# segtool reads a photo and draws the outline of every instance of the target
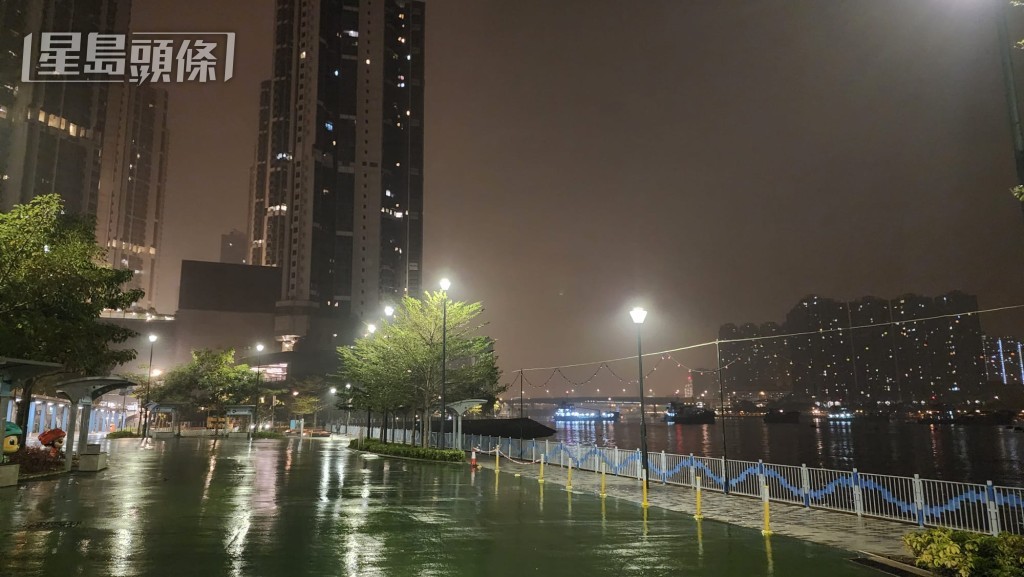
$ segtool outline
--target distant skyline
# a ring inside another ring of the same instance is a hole
[[[714,339],[721,323],[781,319],[794,302],[811,293],[847,300],[871,294],[888,299],[909,292],[936,294],[956,288],[979,296],[981,308],[1024,303],[1024,217],[1008,190],[1014,178],[992,4],[937,0],[901,3],[877,0],[848,3],[803,0],[748,2],[520,2],[431,0],[427,10],[425,210],[425,288],[451,276],[453,299],[483,300],[507,383],[516,367],[553,366],[635,354],[635,337],[627,312],[636,303],[649,308],[644,347],[651,352]],[[170,157],[158,309],[174,311],[180,258],[218,260],[221,233],[244,228],[260,81],[270,75],[273,1],[137,2],[133,14],[134,30],[229,30],[238,33],[235,79],[223,85],[170,85]],[[983,317],[988,334],[1024,334],[1024,312]],[[714,358],[705,350],[680,355],[689,365],[702,367]],[[1014,10],[1012,36],[1024,38],[1024,11]]]

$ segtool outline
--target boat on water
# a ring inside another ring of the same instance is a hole
[[[795,424],[799,423],[800,417],[800,412],[795,410],[773,409],[769,409],[765,414],[762,421],[767,424]]]
[[[715,412],[701,405],[677,403],[672,402],[667,405],[664,415],[664,420],[667,423],[680,424],[715,424]]]
[[[839,422],[851,422],[855,417],[855,413],[848,408],[840,407],[835,407],[830,409],[826,417],[828,421]]]
[[[556,422],[618,422],[621,414],[617,411],[604,411],[589,409],[579,409],[570,404],[562,404],[555,412],[553,419]]]
[[[1004,410],[995,410],[991,411],[977,410],[972,412],[968,411],[963,412],[956,416],[953,422],[958,425],[970,425],[1005,426],[1014,424],[1016,414],[1014,411]]]

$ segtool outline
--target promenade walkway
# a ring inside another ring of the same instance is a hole
[[[772,532],[850,551],[861,551],[886,556],[909,556],[901,541],[902,535],[916,529],[912,525],[824,510],[772,502],[770,519]],[[762,502],[754,498],[702,491],[702,513],[705,519],[724,522],[748,528],[761,530],[763,522]],[[649,505],[693,515],[696,509],[695,489],[652,481],[650,485]],[[606,480],[606,492],[608,496],[640,504],[642,500],[640,483],[637,479],[607,475]],[[601,474],[573,469],[572,474],[572,488],[574,493],[599,494]],[[520,465],[502,459],[499,472],[537,479],[539,472],[538,464]],[[569,469],[545,464],[544,473],[545,484],[566,486]],[[493,455],[478,454],[478,465],[492,469],[495,465]]]

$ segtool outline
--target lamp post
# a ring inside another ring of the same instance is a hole
[[[630,315],[637,328],[638,366],[639,372],[638,377],[640,397],[641,421],[641,455],[643,475],[643,506],[647,507],[647,492],[649,489],[649,469],[646,424],[646,418],[644,388],[644,377],[641,328],[647,315],[647,311],[640,307],[636,307],[630,311]]]
[[[150,350],[148,371],[146,392],[145,401],[146,406],[145,419],[143,427],[142,436],[145,439],[148,435],[149,430],[150,412],[148,406],[150,402],[151,388],[153,373],[153,355],[156,341],[158,340],[158,336],[154,334],[149,334],[148,339],[151,345]]]
[[[258,397],[261,384],[261,354],[264,349],[264,345],[258,342],[255,347],[257,354],[257,369],[256,390],[256,394]],[[259,429],[259,420],[257,416],[256,428]],[[273,420],[273,416],[271,413],[271,423]],[[258,407],[263,403],[260,403],[256,405]],[[273,405],[270,410],[273,411]]]
[[[445,449],[445,444],[446,402],[446,373],[447,357],[446,353],[447,337],[447,292],[451,284],[449,279],[443,278],[440,282],[440,286],[443,292],[443,311],[442,334],[442,352],[440,410],[441,418],[441,422],[439,436],[439,444],[440,448]]]

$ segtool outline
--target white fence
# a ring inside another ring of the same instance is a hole
[[[846,471],[785,465],[650,452],[648,458],[651,482],[693,487],[700,476],[702,489],[756,498],[761,498],[761,487],[767,485],[770,500],[915,524],[994,534],[1004,531],[1024,535],[1024,488],[944,481]],[[469,435],[458,437],[445,433],[445,447],[489,452],[497,448],[508,458],[536,463],[543,457],[548,464],[599,472],[603,469],[609,474],[637,478],[641,477],[642,463],[640,451],[555,442]],[[420,443],[419,433],[409,430],[388,432],[388,439],[400,443]],[[349,435],[366,436],[366,427],[349,427]],[[438,433],[430,433],[429,445],[438,446]],[[374,426],[368,434],[379,439],[380,429]]]

